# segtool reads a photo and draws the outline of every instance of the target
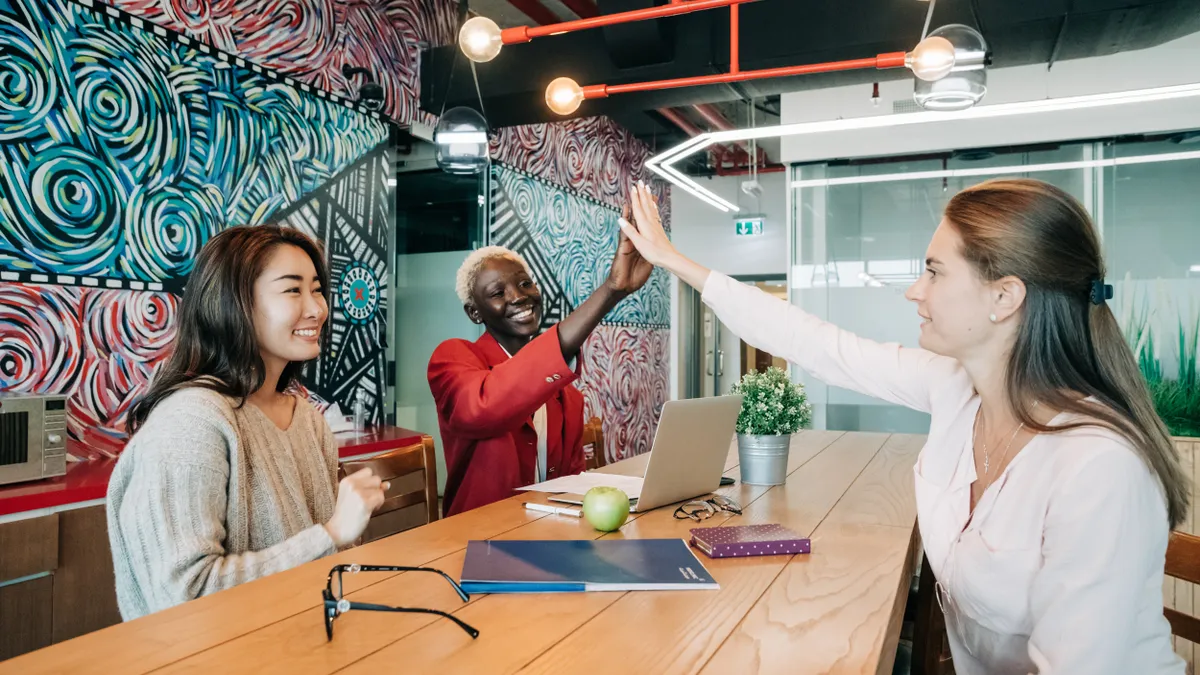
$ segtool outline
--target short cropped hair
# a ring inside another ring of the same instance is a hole
[[[480,272],[487,261],[494,259],[508,259],[518,263],[522,266],[532,280],[534,276],[531,269],[525,259],[518,253],[502,246],[488,246],[474,251],[469,254],[457,271],[455,288],[457,296],[464,305],[474,305],[471,295]]]

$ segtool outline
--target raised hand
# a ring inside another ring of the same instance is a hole
[[[607,281],[608,286],[615,292],[627,295],[637,291],[646,283],[654,269],[653,265],[642,256],[626,234],[623,228],[619,236],[619,241]],[[631,215],[631,207],[626,205],[623,211],[622,220],[628,220]]]
[[[620,218],[620,228],[636,248],[643,258],[656,266],[666,269],[698,290],[703,291],[710,272],[708,268],[698,264],[679,253],[667,236],[662,226],[655,198],[645,184],[640,181],[631,189],[631,210],[634,217],[631,222],[627,217]]]
[[[622,231],[631,240],[644,259],[657,266],[663,266],[671,256],[677,255],[677,251],[666,235],[661,223],[656,199],[645,184],[640,181],[631,188],[631,202],[620,221]],[[627,218],[631,211],[633,218]]]

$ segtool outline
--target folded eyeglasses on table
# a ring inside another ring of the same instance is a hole
[[[460,598],[466,603],[470,597],[457,582],[440,570],[426,567],[387,566],[350,564],[340,564],[332,568],[329,574],[326,587],[322,592],[324,621],[328,640],[332,640],[334,620],[340,615],[352,610],[432,614],[450,619],[474,639],[478,637],[479,631],[451,614],[438,610],[426,608],[398,607],[378,604],[349,601],[343,597],[343,573],[374,572],[426,572],[439,574],[452,586]],[[333,587],[333,581],[336,574],[337,580],[337,589],[335,594]]]
[[[676,519],[682,519],[689,518],[695,521],[700,522],[709,518],[722,510],[737,515],[742,515],[741,507],[734,501],[726,497],[715,494],[709,498],[702,500],[694,500],[680,505],[673,514]]]

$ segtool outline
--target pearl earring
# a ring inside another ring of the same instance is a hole
[[[998,320],[996,314],[993,313],[989,315],[989,320],[994,323]]]

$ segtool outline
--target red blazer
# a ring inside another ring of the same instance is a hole
[[[537,437],[533,427],[533,415],[544,403],[547,407],[547,479],[580,473],[586,468],[582,446],[583,418],[583,395],[570,384],[578,378],[581,369],[571,370],[562,356],[556,325],[527,344],[511,360],[489,332],[473,343],[459,339],[446,340],[433,352],[428,369],[429,384],[436,404],[447,469],[443,511],[446,517],[513,496],[514,489],[536,482]]]

